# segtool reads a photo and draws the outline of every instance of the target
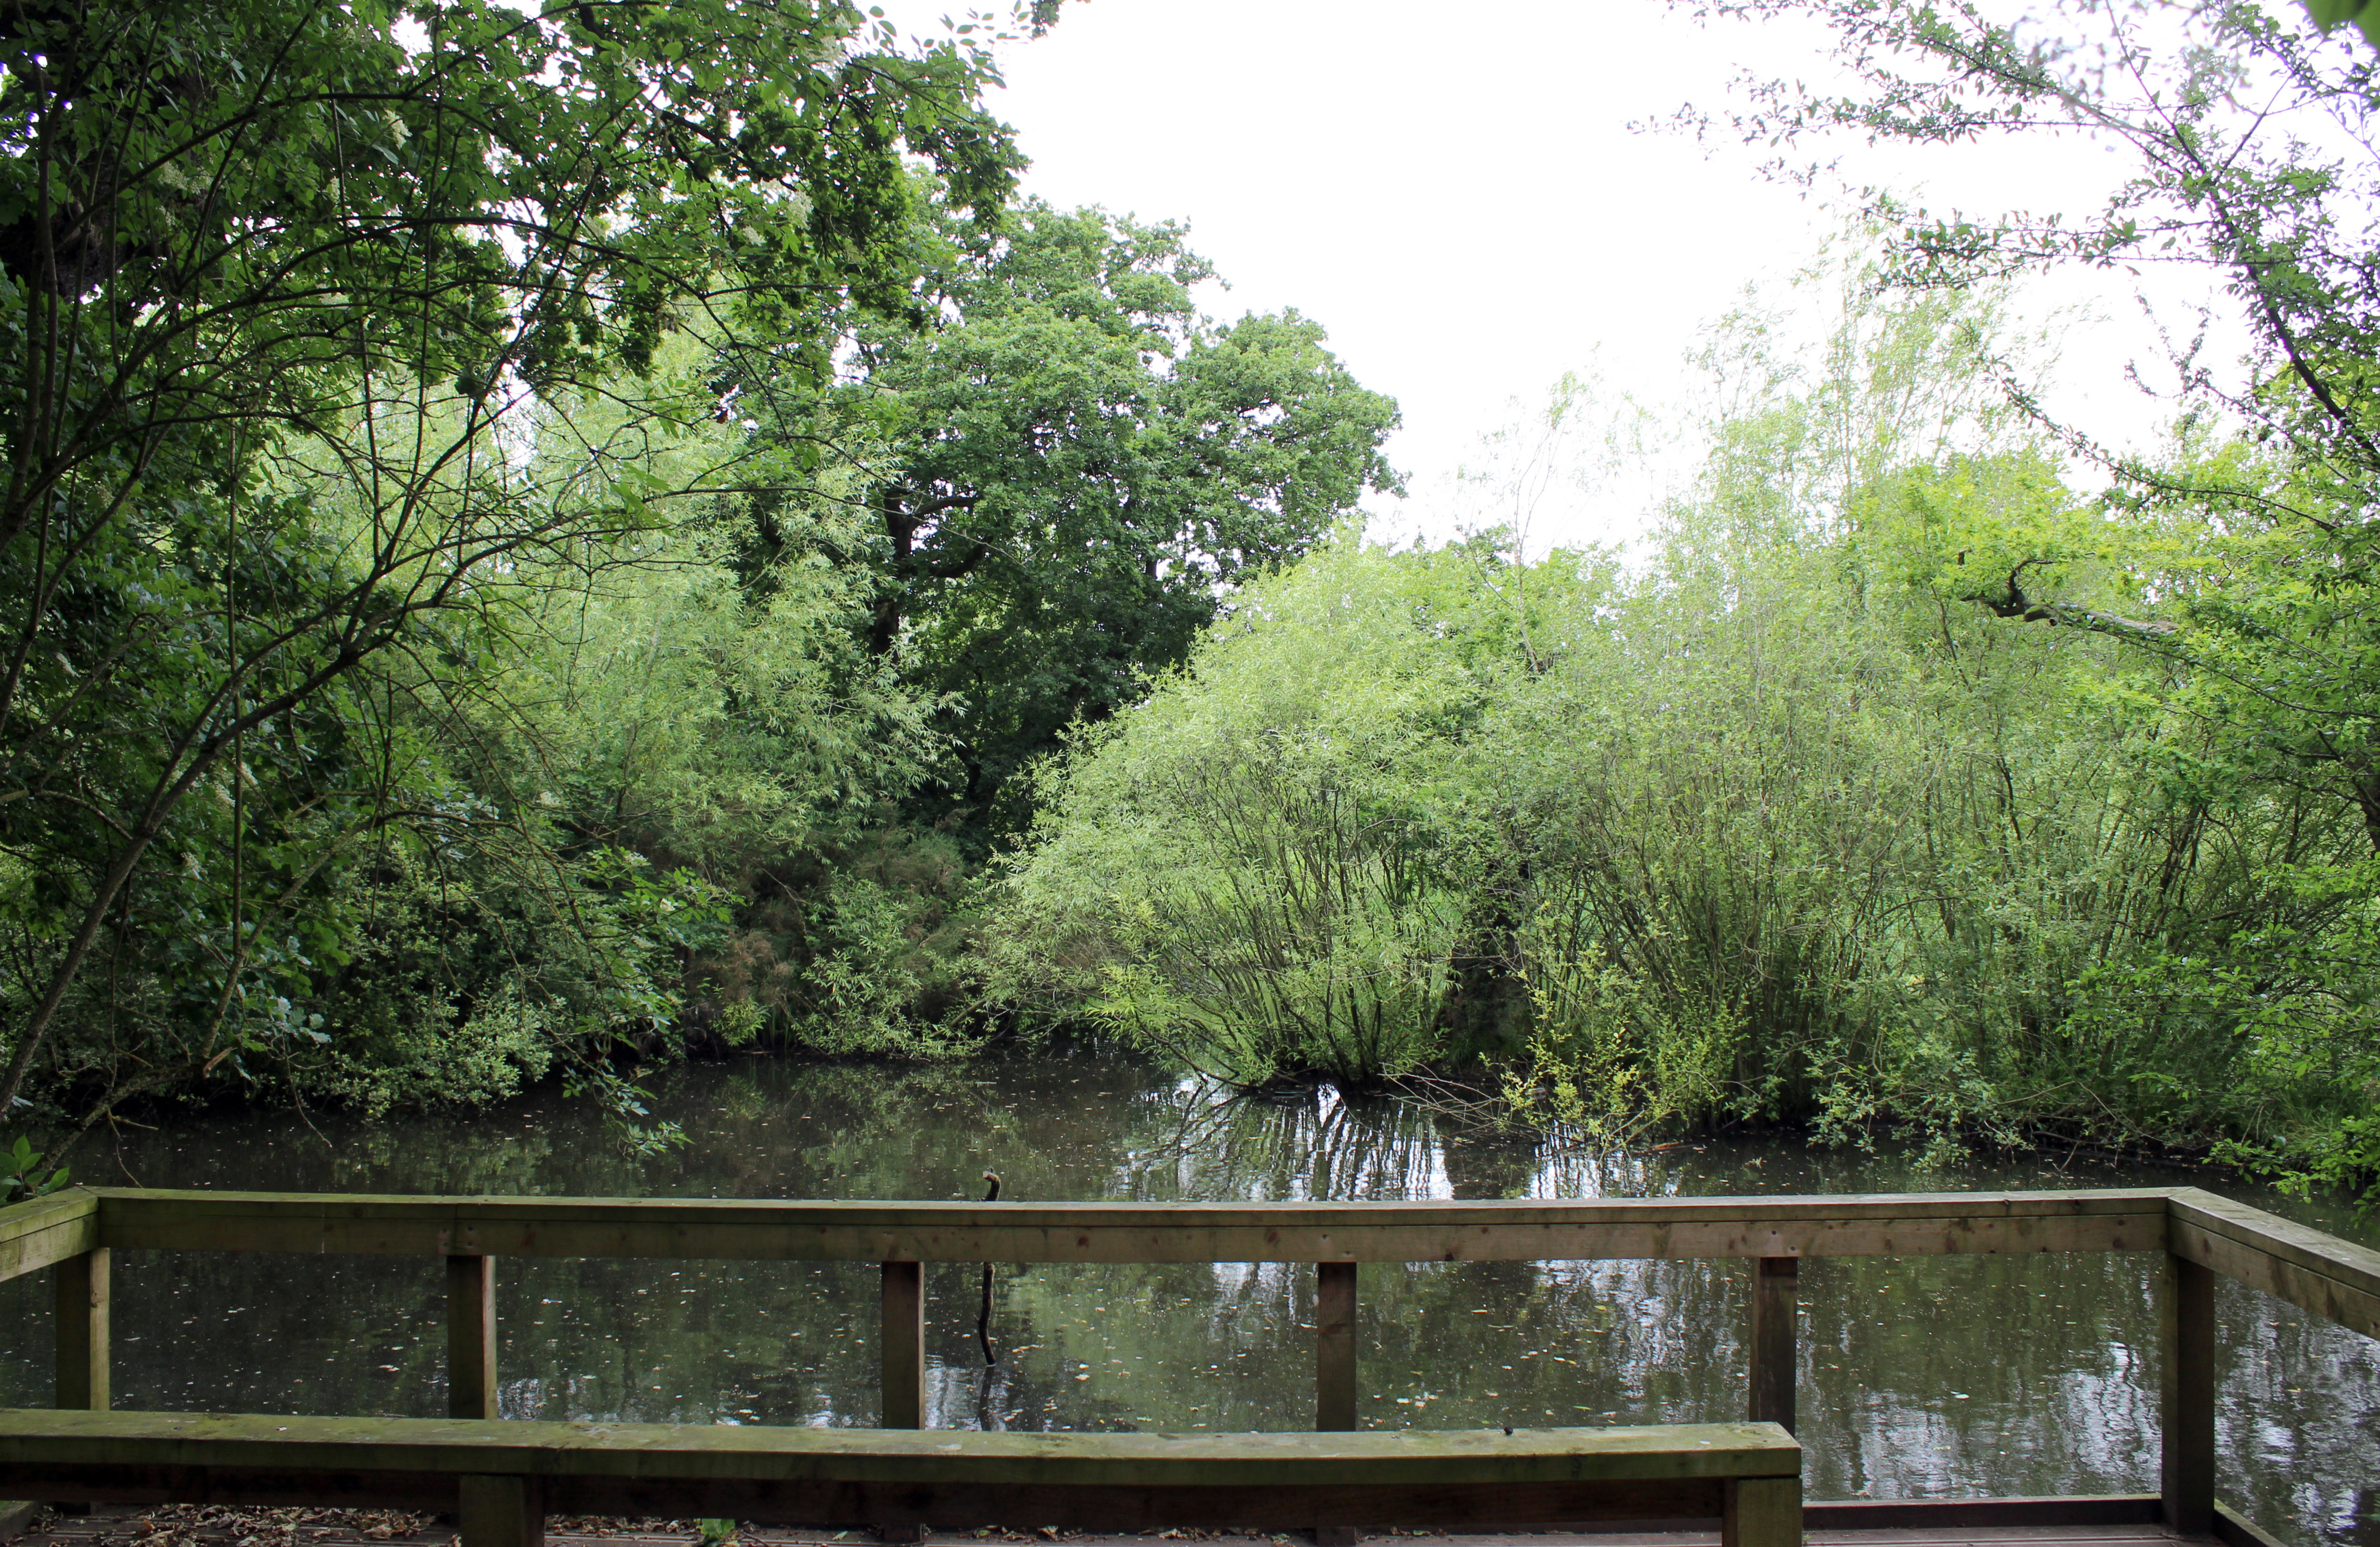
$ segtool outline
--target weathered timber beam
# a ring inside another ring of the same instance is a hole
[[[925,1415],[927,1372],[924,1335],[924,1285],[922,1264],[915,1261],[880,1263],[880,1428],[921,1430],[927,1427]]]
[[[1798,1258],[1762,1258],[1755,1263],[1751,1289],[1749,1351],[1749,1417],[1755,1421],[1774,1421],[1791,1432],[1796,1430],[1800,1278]]]
[[[1355,1332],[1359,1267],[1354,1262],[1318,1263],[1315,1311],[1317,1335],[1317,1431],[1351,1432],[1358,1429],[1359,1390]],[[1317,1547],[1356,1547],[1360,1531],[1351,1525],[1316,1523],[1308,1529]]]
[[[2227,1503],[2219,1500],[2215,1504],[2213,1537],[2226,1547],[2284,1547],[2279,1540]]]
[[[511,1476],[473,1475],[460,1478],[456,1511],[460,1547],[543,1547],[545,1535],[543,1491],[538,1479]]]
[[[1800,1448],[1774,1424],[1697,1425],[1481,1432],[1383,1432],[1322,1434],[1024,1434],[140,1413],[70,1414],[0,1411],[0,1487],[94,1502],[359,1505],[442,1509],[487,1504],[503,1479],[519,1502],[517,1529],[490,1537],[532,1541],[543,1512],[725,1517],[775,1523],[972,1526],[1026,1518],[1054,1525],[1152,1529],[1168,1524],[1377,1526],[1415,1519],[1477,1525],[1597,1520],[1727,1520],[1742,1547],[1791,1547],[1799,1528],[1779,1502],[1798,1491]]]
[[[999,1482],[930,1483],[730,1478],[698,1480],[578,1477],[540,1480],[539,1508],[555,1514],[662,1517],[726,1517],[763,1524],[831,1529],[856,1525],[965,1529],[1024,1518],[1063,1529],[1149,1531],[1176,1527],[1287,1529],[1303,1522],[1376,1529],[1415,1520],[1479,1527],[1597,1521],[1712,1521],[1722,1516],[1727,1479],[1694,1479],[1509,1483],[1219,1484],[1075,1484],[1035,1481],[1026,1473]],[[331,1505],[456,1512],[461,1503],[456,1479],[276,1468],[145,1468],[118,1464],[101,1468],[57,1469],[40,1482],[39,1492],[102,1504],[207,1503],[243,1506]],[[1746,1542],[1743,1547],[1794,1547],[1789,1540]]]
[[[1359,1427],[1359,1360],[1355,1337],[1358,1294],[1358,1266],[1351,1263],[1326,1263],[1318,1265],[1315,1320],[1317,1334],[1317,1430],[1327,1432],[1354,1432]]]
[[[461,1478],[517,1477],[549,1512],[710,1514],[783,1522],[971,1525],[1025,1517],[1050,1524],[1293,1523],[1378,1525],[1414,1517],[1472,1523],[1720,1517],[1735,1480],[1799,1480],[1800,1447],[1777,1425],[1749,1423],[1493,1432],[1370,1431],[1352,1433],[1184,1434],[1016,1433],[11,1410],[0,1412],[0,1489],[98,1502],[367,1503],[432,1508],[457,1500]]]
[[[24,1466],[135,1461],[147,1465],[339,1468],[465,1475],[812,1478],[852,1481],[986,1482],[1025,1468],[1047,1479],[1105,1483],[1220,1483],[1249,1476],[1280,1482],[1483,1481],[1799,1476],[1801,1447],[1777,1425],[1751,1422],[1515,1430],[1222,1433],[1005,1432],[383,1418],[0,1408],[0,1480]]]
[[[101,1200],[93,1189],[75,1188],[0,1209],[0,1282],[88,1252],[101,1244]]]
[[[109,1249],[100,1248],[60,1263],[55,1270],[55,1407],[63,1409],[107,1409],[111,1402],[111,1347],[112,1267]]]
[[[846,1203],[396,1197],[103,1190],[102,1237],[111,1246],[194,1250],[787,1260],[1108,1263],[1510,1261],[1998,1253],[2165,1249],[2167,1198],[2163,1190],[1844,1197],[1420,1203],[1159,1205],[1127,1203]]]
[[[1149,1532],[1175,1527],[1381,1529],[1414,1520],[1475,1527],[1679,1518],[1706,1521],[1721,1514],[1727,1481],[1719,1479],[1639,1480],[1423,1484],[1410,1482],[1279,1484],[1254,1480],[1232,1484],[1087,1485],[1019,1480],[980,1484],[780,1483],[724,1479],[690,1496],[675,1487],[619,1480],[570,1481],[548,1491],[548,1507],[572,1514],[713,1516],[790,1525],[865,1524],[962,1529],[1027,1518],[1067,1529]],[[1796,1547],[1791,1540],[1765,1547]]]
[[[2161,1497],[2156,1494],[1808,1501],[1803,1507],[1804,1527],[1815,1532],[1884,1530],[1924,1532],[1972,1529],[2012,1529],[2032,1531],[2057,1528],[2154,1525],[2164,1519]]]
[[[451,1418],[493,1420],[499,1416],[498,1348],[494,1259],[484,1256],[447,1256],[446,1327],[448,1411]]]
[[[1810,1532],[1905,1531],[1933,1535],[1950,1529],[2010,1529],[2034,1533],[2080,1527],[2158,1525],[2168,1518],[2159,1494],[2131,1494],[1943,1499],[1811,1501],[1803,1505],[1803,1525]],[[2280,1542],[2223,1501],[2213,1506],[2212,1538],[2226,1547],[2283,1547]]]
[[[1720,1540],[1722,1547],[1803,1547],[1801,1481],[1797,1478],[1730,1478],[1725,1484]]]
[[[2180,1536],[2204,1538],[2213,1531],[2216,1465],[2216,1363],[2214,1272],[2179,1254],[2169,1254],[2159,1302],[2164,1359],[2161,1378],[2161,1502],[2163,1521]]]
[[[2194,1189],[2178,1190],[2171,1199],[2170,1249],[2177,1256],[2259,1288],[2369,1336],[2380,1337],[2380,1253],[2252,1207]]]

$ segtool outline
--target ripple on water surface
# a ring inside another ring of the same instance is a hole
[[[159,1186],[318,1190],[710,1197],[953,1198],[978,1195],[988,1167],[1016,1199],[1233,1200],[1837,1192],[2189,1184],[2212,1187],[2369,1242],[2350,1216],[2191,1172],[2013,1163],[1922,1172],[1904,1158],[1762,1142],[1691,1142],[1613,1161],[1449,1136],[1427,1111],[1392,1101],[1227,1102],[1123,1058],[1078,1054],[905,1070],[755,1058],[676,1070],[658,1082],[658,1114],[681,1123],[690,1142],[658,1158],[622,1153],[585,1107],[540,1092],[490,1113],[363,1125],[276,1114],[190,1120],[79,1158],[84,1178]],[[2154,1492],[2157,1481],[2156,1262],[2125,1255],[1813,1260],[1803,1266],[1800,1428],[1813,1498]],[[1734,1418],[1743,1408],[1746,1263],[1627,1261],[1365,1267],[1357,1334],[1366,1425],[1444,1427]],[[975,1341],[978,1270],[953,1263],[928,1268],[929,1421],[953,1427],[1261,1430],[1311,1426],[1313,1270],[1229,1264],[1002,1267],[994,1322],[1003,1358],[987,1371]],[[498,1291],[505,1416],[834,1425],[876,1421],[876,1271],[868,1264],[505,1260]],[[115,1262],[115,1403],[130,1408],[434,1416],[443,1412],[442,1265],[434,1260],[123,1251]],[[2228,1280],[2219,1298],[2221,1493],[2289,1542],[2380,1545],[2380,1346]],[[0,1402],[47,1401],[48,1290],[39,1275],[0,1286],[0,1325],[16,1329],[0,1372]]]

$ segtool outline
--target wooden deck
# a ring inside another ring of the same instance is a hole
[[[1798,1285],[1803,1257],[2143,1252],[2161,1258],[2158,1493],[2126,1498],[1810,1505],[1798,1524],[1822,1547],[2216,1541],[2226,1547],[2278,1547],[2216,1499],[2216,1279],[2227,1276],[2363,1335],[2380,1338],[2380,1253],[2192,1188],[1781,1197],[1245,1203],[1056,1203],[393,1196],[77,1188],[0,1210],[0,1280],[46,1269],[55,1280],[55,1406],[15,1415],[14,1459],[0,1455],[0,1492],[52,1487],[45,1498],[304,1500],[315,1516],[249,1529],[189,1505],[62,1519],[33,1539],[48,1547],[351,1547],[369,1541],[443,1545],[452,1529],[417,1521],[403,1533],[325,1513],[334,1503],[457,1510],[479,1522],[473,1547],[533,1547],[540,1519],[563,1541],[659,1547],[692,1541],[694,1531],[574,1529],[542,1510],[710,1509],[783,1519],[856,1519],[888,1528],[1027,1514],[1099,1528],[1259,1518],[1319,1521],[1340,1547],[1366,1517],[1414,1523],[1376,1541],[1694,1545],[1714,1538],[1663,1525],[1757,1517],[1762,1537],[1791,1532],[1799,1472],[1694,1473],[1657,1499],[1636,1474],[1546,1483],[1524,1499],[1502,1478],[1464,1480],[1495,1508],[1459,1513],[1447,1496],[1398,1493],[1409,1480],[1359,1481],[1360,1423],[1359,1273],[1416,1263],[1695,1257],[1743,1261],[1751,1269],[1744,1420],[1789,1444],[1797,1425]],[[881,1274],[879,1430],[845,1432],[852,1453],[917,1439],[926,1421],[922,1275],[927,1263],[1278,1263],[1312,1264],[1317,1311],[1312,1341],[1318,1472],[1270,1508],[1229,1468],[1213,1472],[1199,1512],[1151,1492],[1161,1479],[1100,1474],[1104,1493],[1071,1513],[1055,1507],[998,1438],[934,1432],[932,1447],[998,1473],[927,1480],[956,1493],[932,1501],[884,1493],[762,1508],[777,1473],[678,1468],[668,1488],[644,1487],[641,1455],[625,1441],[592,1445],[560,1471],[532,1458],[488,1471],[445,1464],[407,1491],[286,1473],[346,1419],[277,1423],[241,1473],[207,1483],[123,1472],[140,1458],[53,1451],[110,1414],[111,1252],[117,1249],[407,1254],[444,1260],[448,1414],[472,1446],[520,1449],[540,1426],[498,1419],[496,1265],[504,1256],[872,1262]],[[1601,1519],[1597,1532],[1448,1538],[1420,1527]],[[867,1534],[760,1529],[747,1547],[864,1542]],[[1041,1530],[971,1532],[929,1540],[1123,1541],[1133,1538]],[[1411,1442],[1459,1451],[1475,1443],[1451,1433]],[[1141,1541],[1234,1541],[1181,1529]]]
[[[395,1512],[312,1509],[237,1510],[216,1506],[170,1505],[150,1510],[102,1509],[83,1517],[48,1516],[14,1539],[0,1533],[16,1547],[453,1547],[455,1527]],[[1809,1530],[1807,1547],[2172,1547],[2181,1540],[2159,1524],[2104,1524],[2059,1526],[1937,1527]],[[978,1532],[929,1534],[926,1547],[986,1547],[990,1543],[1058,1543],[1064,1547],[1311,1547],[1308,1537],[1194,1530],[1138,1536],[1071,1531],[997,1529]],[[1378,1547],[1718,1547],[1717,1532],[1546,1532],[1500,1535],[1440,1533],[1423,1529],[1362,1538]],[[701,1547],[703,1538],[695,1522],[578,1518],[550,1521],[547,1547]],[[747,1528],[735,1539],[746,1547],[874,1547],[876,1537],[864,1530],[830,1533]]]

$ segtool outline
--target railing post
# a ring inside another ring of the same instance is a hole
[[[2215,1275],[2209,1268],[2170,1252],[2160,1319],[2166,1353],[2162,1395],[2161,1493],[2166,1526],[2180,1535],[2206,1536],[2213,1532],[2216,1458]]]
[[[1795,1431],[1796,1410],[1798,1292],[1798,1258],[1765,1257],[1756,1260],[1751,1299],[1749,1417],[1752,1421],[1775,1421],[1791,1432]]]
[[[916,1262],[888,1262],[881,1263],[881,1415],[879,1426],[888,1429],[919,1429],[924,1427],[924,1372],[922,1264]]]
[[[106,1410],[110,1406],[110,1329],[111,1264],[109,1249],[103,1247],[58,1262],[54,1267],[55,1319],[54,1406],[60,1409]],[[79,1502],[59,1502],[51,1506],[65,1516],[88,1516],[91,1505]]]
[[[1325,1263],[1318,1264],[1317,1300],[1317,1432],[1343,1432],[1357,1429],[1357,1361],[1354,1344],[1357,1293],[1357,1265],[1353,1263]]]
[[[538,1478],[503,1475],[467,1475],[460,1478],[457,1519],[461,1547],[542,1547],[546,1529]]]
[[[1358,1427],[1357,1361],[1354,1340],[1357,1298],[1357,1263],[1328,1262],[1318,1263],[1316,1307],[1317,1353],[1317,1432],[1351,1432]],[[1313,1529],[1317,1547],[1353,1547],[1358,1539],[1355,1526],[1321,1525]]]
[[[448,1255],[447,1259],[447,1364],[450,1417],[466,1419],[493,1419],[498,1417],[494,1258],[483,1255]]]
[[[1798,1477],[1728,1479],[1724,1485],[1721,1547],[1800,1547],[1803,1540],[1801,1481]]]
[[[925,1371],[922,1263],[916,1262],[885,1262],[881,1263],[880,1332],[880,1427],[888,1429],[921,1429],[925,1427]],[[915,1523],[880,1524],[876,1534],[885,1543],[912,1543],[924,1541],[927,1527]]]
[[[55,1407],[63,1409],[105,1410],[110,1405],[110,1251],[102,1247],[57,1263],[55,1269]]]

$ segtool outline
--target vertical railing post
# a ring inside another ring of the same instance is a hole
[[[1749,1417],[1752,1421],[1775,1421],[1791,1432],[1795,1431],[1796,1412],[1798,1291],[1798,1259],[1793,1257],[1764,1257],[1756,1260],[1751,1299]]]
[[[110,1251],[101,1247],[57,1263],[55,1268],[55,1407],[61,1408],[104,1410],[110,1407]]]
[[[57,1348],[53,1404],[65,1409],[107,1410],[107,1247],[91,1247],[79,1257],[67,1257],[50,1271],[57,1296]],[[59,1502],[52,1506],[62,1514],[91,1514],[91,1505],[76,1502]]]
[[[1357,1264],[1351,1263],[1318,1263],[1317,1270],[1316,1320],[1317,1340],[1317,1431],[1321,1432],[1351,1432],[1358,1427],[1357,1360],[1354,1342],[1357,1298]],[[1319,1525],[1313,1529],[1317,1547],[1354,1547],[1358,1529],[1351,1524]]]
[[[1357,1429],[1357,1364],[1354,1344],[1358,1266],[1352,1263],[1325,1263],[1318,1264],[1317,1302],[1317,1431],[1343,1432]]]
[[[922,1264],[916,1262],[886,1262],[881,1264],[881,1427],[888,1429],[919,1429],[925,1427]]]
[[[2213,1532],[2216,1458],[2215,1275],[2209,1268],[2170,1253],[2161,1310],[2165,1360],[2162,1397],[2161,1493],[2166,1526],[2181,1536],[2205,1536]]]
[[[483,1255],[448,1255],[447,1259],[447,1364],[450,1417],[466,1419],[498,1418],[495,1297],[495,1258]]]
[[[56,1263],[54,1269],[55,1321],[54,1407],[62,1409],[106,1410],[110,1405],[110,1326],[111,1267],[109,1248],[100,1247]],[[59,1501],[53,1505],[61,1515],[82,1516],[91,1512],[88,1503]]]
[[[539,1478],[507,1475],[465,1475],[458,1480],[458,1524],[461,1547],[543,1547],[546,1528]]]
[[[1799,1547],[1804,1541],[1800,1477],[1729,1479],[1725,1481],[1720,1538],[1721,1547]]]
[[[921,1429],[925,1427],[924,1306],[922,1263],[916,1262],[885,1262],[881,1263],[880,1328],[880,1427],[888,1429]],[[879,1523],[878,1537],[886,1543],[923,1542],[928,1529],[921,1522]]]

